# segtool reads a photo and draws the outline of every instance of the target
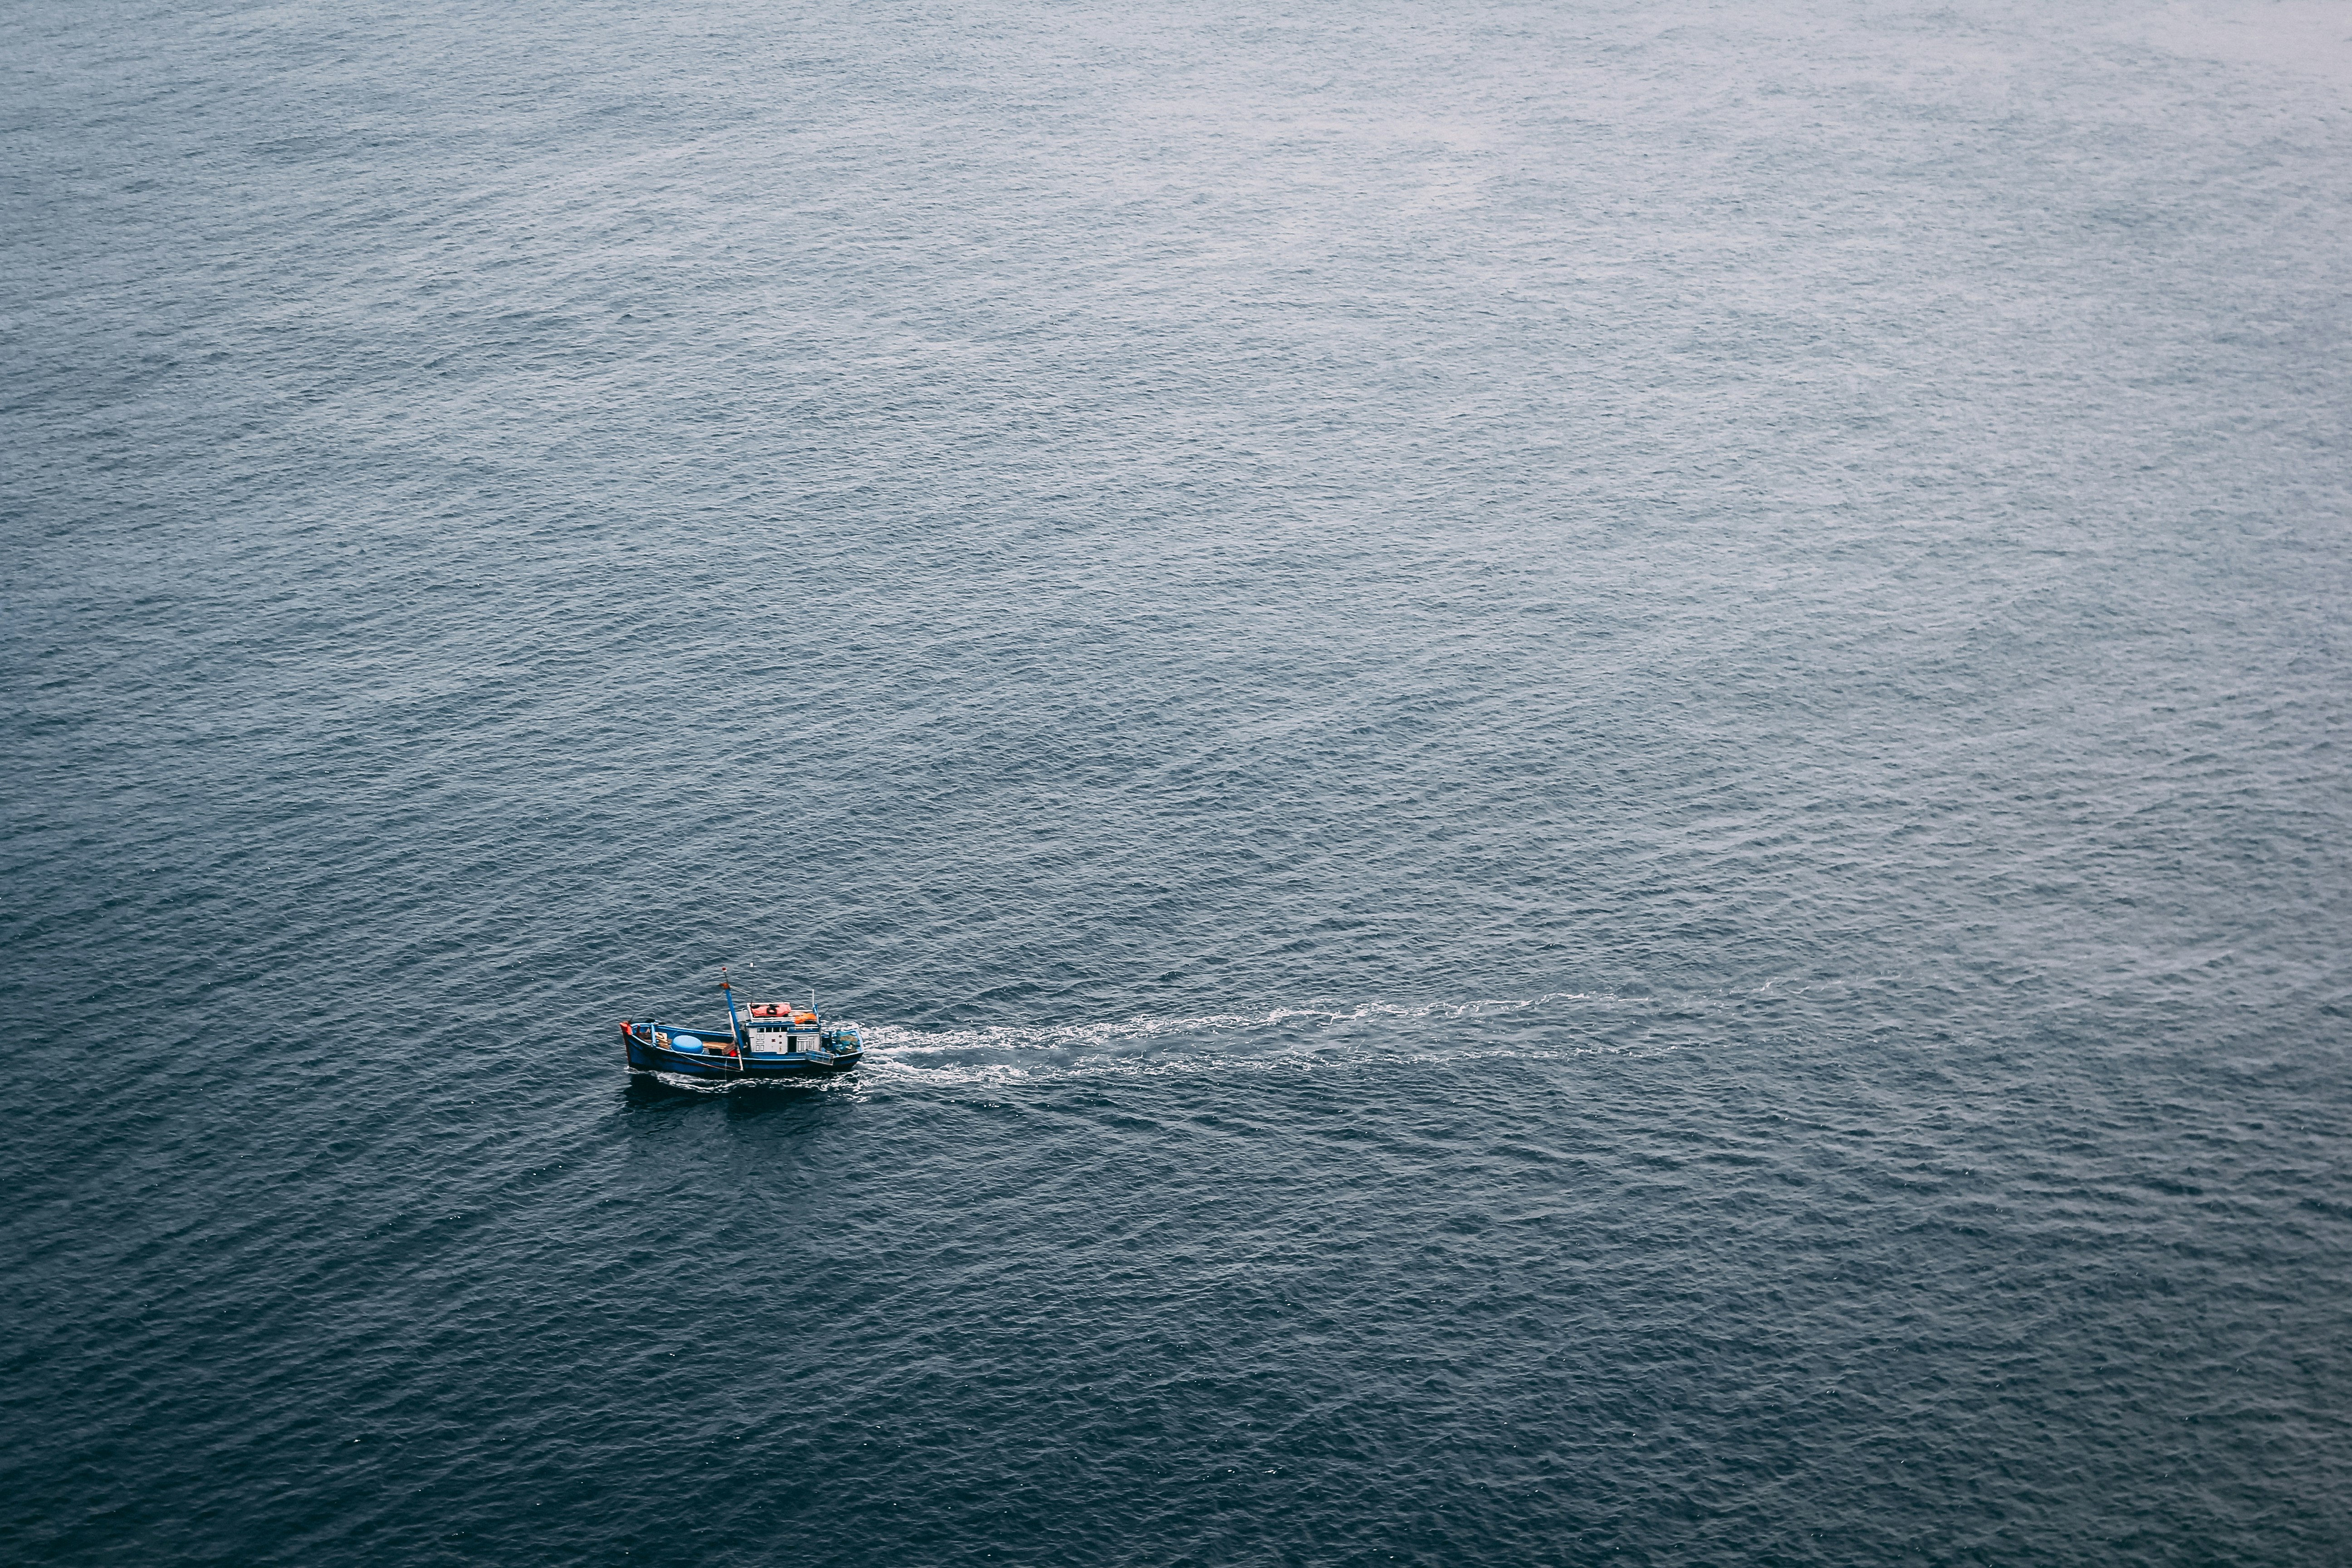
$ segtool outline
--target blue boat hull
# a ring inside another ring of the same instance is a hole
[[[625,1035],[627,1065],[634,1070],[662,1072],[719,1083],[751,1081],[774,1081],[835,1075],[853,1069],[862,1061],[862,1053],[823,1057],[803,1055],[770,1058],[751,1054],[738,1058],[720,1055],[677,1053]]]

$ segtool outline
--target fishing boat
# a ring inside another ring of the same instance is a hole
[[[838,1073],[856,1067],[862,1058],[862,1041],[856,1025],[826,1023],[817,1009],[814,992],[806,1009],[782,1003],[751,1003],[739,1011],[732,985],[722,973],[720,987],[728,1010],[727,1022],[706,1026],[656,1021],[646,1024],[624,1019],[620,1025],[627,1064],[632,1070],[667,1073],[717,1082],[774,1080]]]

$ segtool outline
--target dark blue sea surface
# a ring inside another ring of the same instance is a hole
[[[56,5],[0,12],[0,418],[6,1116],[0,1557],[67,1564],[2337,1564],[2352,1560],[2352,12],[2327,3],[1282,5]],[[868,1064],[819,1086],[713,1091],[625,1070],[618,1019],[716,1016],[720,967],[867,1027]]]

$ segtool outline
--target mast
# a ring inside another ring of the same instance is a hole
[[[722,964],[722,978],[720,989],[725,995],[730,1016],[732,1034],[731,1042],[740,1049],[745,1045],[742,1027],[735,1008],[731,985],[727,976],[727,968]]]

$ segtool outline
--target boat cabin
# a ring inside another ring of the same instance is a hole
[[[748,1009],[745,1029],[747,1049],[753,1055],[782,1055],[817,1051],[823,1039],[819,1017],[814,1012],[796,1011],[783,1004],[752,1004]]]

